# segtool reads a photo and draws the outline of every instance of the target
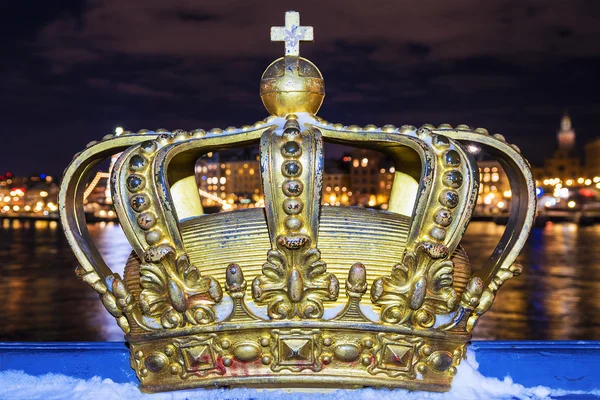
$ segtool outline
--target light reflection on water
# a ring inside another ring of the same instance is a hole
[[[508,281],[500,291],[494,305],[481,319],[473,336],[479,339],[529,340],[596,340],[600,338],[600,262],[600,226],[580,228],[573,224],[548,224],[544,229],[535,228],[519,260],[525,268],[522,275]],[[104,309],[94,291],[74,276],[76,261],[58,224],[52,221],[33,221],[1,220],[0,225],[0,257],[2,276],[0,283],[0,340],[48,341],[59,340],[79,341],[96,340],[121,341],[124,337],[113,318]],[[119,226],[111,222],[89,225],[90,232],[110,268],[122,276],[124,264],[131,250]],[[462,242],[468,253],[473,266],[482,265],[500,238],[504,228],[488,222],[472,222]]]

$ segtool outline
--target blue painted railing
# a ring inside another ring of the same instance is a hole
[[[502,379],[508,375],[517,383],[530,387],[541,385],[553,389],[590,392],[600,390],[600,342],[592,342],[586,341],[542,342],[474,341],[470,347],[475,353],[480,372],[485,376]],[[129,364],[129,350],[124,342],[87,342],[83,343],[63,342],[30,343],[0,343],[0,370],[21,370],[28,374],[37,376],[49,373],[57,373],[79,378],[88,379],[94,376],[110,379],[118,383],[129,382],[137,383],[137,379]]]

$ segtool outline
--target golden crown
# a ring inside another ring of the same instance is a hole
[[[145,131],[105,136],[101,142],[91,142],[67,168],[60,193],[61,218],[68,240],[81,264],[76,273],[99,293],[103,304],[116,319],[131,347],[131,363],[145,391],[222,386],[299,387],[397,387],[439,391],[448,389],[477,320],[489,308],[501,283],[520,272],[515,262],[532,225],[535,212],[535,192],[531,171],[516,146],[507,144],[503,136],[467,126],[364,126],[332,124],[316,116],[324,97],[324,79],[315,65],[299,56],[299,41],[313,39],[312,27],[300,27],[298,12],[287,12],[285,26],[271,28],[271,39],[285,42],[286,54],[265,69],[259,91],[270,117],[251,125],[206,131]],[[321,207],[321,196],[324,171],[323,142],[374,150],[391,157],[395,170],[388,211],[353,207]],[[259,143],[260,169],[266,207],[204,215],[194,169],[196,161],[206,153]],[[471,217],[478,194],[479,171],[466,146],[477,146],[499,160],[508,175],[512,192],[512,205],[505,233],[487,263],[473,273],[467,256],[459,243]],[[83,210],[83,193],[96,165],[115,153],[121,153],[111,173],[114,206],[133,251],[126,265],[123,278],[109,270],[89,236]]]

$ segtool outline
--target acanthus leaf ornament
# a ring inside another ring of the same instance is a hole
[[[456,303],[457,294],[452,286],[452,261],[443,259],[448,256],[448,252],[442,244],[420,243],[413,252],[406,252],[401,263],[394,266],[390,277],[380,277],[374,281],[371,291],[371,298],[374,303],[382,306],[381,313],[382,321],[398,324],[406,323],[414,315],[413,321],[417,327],[428,328],[432,326],[435,319],[434,315],[441,312],[448,312],[453,310]]]
[[[223,294],[219,283],[213,277],[202,277],[196,267],[190,264],[187,254],[176,257],[175,250],[165,244],[159,249],[155,249],[141,266],[140,271],[140,284],[142,288],[140,295],[140,304],[143,313],[150,317],[160,318],[160,322],[164,328],[171,329],[189,324],[207,324],[215,321],[215,315],[212,306],[220,302]]]

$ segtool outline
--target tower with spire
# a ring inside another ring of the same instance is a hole
[[[558,148],[553,156],[546,160],[544,167],[544,178],[558,178],[565,182],[570,179],[575,180],[582,176],[583,172],[581,160],[576,154],[575,147],[575,132],[572,126],[571,119],[566,112],[561,119],[560,127],[557,133]]]
[[[572,127],[571,120],[568,114],[565,113],[562,118],[560,128],[557,133],[558,147],[559,152],[563,153],[568,156],[568,155],[572,155],[575,145],[575,132]]]

